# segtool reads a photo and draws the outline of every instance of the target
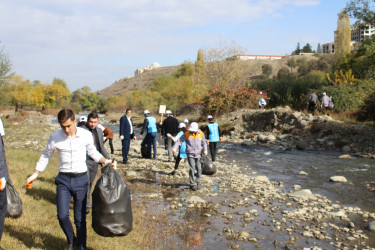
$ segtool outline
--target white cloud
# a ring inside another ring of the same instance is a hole
[[[16,69],[17,73],[33,72],[32,77],[43,80],[43,70],[38,66],[60,64],[65,64],[59,77],[75,72],[74,65],[79,64],[86,64],[86,71],[92,68],[96,75],[100,67],[93,67],[88,62],[94,61],[99,64],[103,59],[103,81],[108,81],[107,72],[108,61],[123,57],[126,65],[132,60],[126,55],[136,55],[142,53],[156,53],[167,52],[170,48],[180,49],[184,47],[189,51],[193,47],[199,46],[205,42],[198,39],[210,39],[207,35],[194,33],[183,33],[183,29],[196,29],[203,28],[214,23],[225,23],[250,22],[263,17],[281,18],[283,9],[291,9],[304,6],[313,6],[319,4],[319,0],[259,0],[255,1],[245,0],[141,0],[137,1],[99,0],[39,0],[35,1],[23,0],[1,0],[0,5],[2,12],[0,16],[0,36],[16,65],[23,65]],[[170,51],[172,57],[174,51]],[[56,72],[60,69],[51,70]],[[189,42],[194,44],[185,44]]]

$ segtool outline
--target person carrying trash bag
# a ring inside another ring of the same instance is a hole
[[[43,172],[47,166],[50,159],[53,156],[56,148],[59,158],[58,174],[55,179],[56,189],[56,195],[57,215],[59,223],[67,239],[67,244],[64,249],[73,249],[74,244],[78,250],[86,249],[86,206],[88,183],[89,182],[87,172],[88,168],[86,164],[86,153],[96,162],[111,166],[116,170],[117,162],[104,158],[102,154],[97,151],[94,142],[92,134],[88,131],[82,128],[76,126],[75,112],[70,109],[61,109],[57,116],[61,128],[53,133],[49,138],[48,143],[36,165],[34,172],[26,181],[26,184],[30,189],[32,184],[37,178],[40,172]],[[74,200],[73,206],[74,210],[74,221],[76,228],[76,237],[69,216],[69,209],[72,196]]]
[[[0,184],[0,243],[1,241],[2,235],[4,228],[4,223],[7,211],[7,202],[6,185],[10,180],[5,154],[4,148],[3,137],[5,134],[2,123],[0,118],[1,125],[0,130]],[[2,249],[1,246],[0,249]]]
[[[201,187],[201,177],[202,173],[201,168],[201,163],[200,161],[202,149],[203,149],[205,155],[207,155],[207,144],[204,133],[198,128],[198,124],[196,122],[192,122],[188,131],[177,140],[173,148],[174,155],[178,147],[184,142],[186,142],[186,151],[188,159],[189,166],[190,168],[189,173],[190,185],[190,189],[193,191],[199,190]],[[194,171],[197,170],[197,186],[195,186],[195,182]]]
[[[93,205],[92,212],[92,227],[96,233],[104,237],[125,236],[132,230],[133,220],[131,202],[131,198],[129,188],[119,174],[114,169],[109,166],[102,168],[102,175],[98,180],[95,186],[92,196],[92,201]]]
[[[213,117],[210,115],[209,114],[207,118],[209,122],[207,125],[206,129],[206,133],[208,140],[212,162],[215,162],[217,150],[217,143],[222,141],[220,129],[218,123],[217,123],[213,121]]]
[[[179,152],[176,158],[175,166],[173,171],[170,173],[168,174],[172,175],[175,175],[177,169],[181,160],[181,159],[185,159],[187,158],[186,149],[186,142],[183,142],[179,147]],[[169,139],[174,141],[174,143],[183,135],[187,132],[185,123],[180,123],[178,127],[180,130],[180,131],[175,138],[171,134],[167,133],[167,135]]]

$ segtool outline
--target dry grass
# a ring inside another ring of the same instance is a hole
[[[17,219],[6,218],[5,223],[5,228],[1,244],[4,249],[62,249],[66,243],[66,239],[58,223],[55,201],[55,188],[54,179],[57,174],[58,157],[54,156],[51,160],[46,170],[40,174],[38,179],[33,185],[32,190],[26,190],[25,185],[26,178],[31,174],[40,155],[39,152],[6,148],[6,155],[11,178],[23,202],[23,215]],[[155,215],[153,220],[145,204],[133,203],[133,231],[125,237],[109,238],[105,238],[96,234],[91,227],[91,212],[87,217],[87,245],[88,249],[161,249],[164,232],[160,229],[166,220],[166,216]],[[71,220],[73,221],[73,212],[71,208]]]

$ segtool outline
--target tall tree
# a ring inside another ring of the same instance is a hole
[[[335,51],[336,57],[340,59],[346,56],[351,50],[350,46],[351,38],[351,31],[350,20],[348,14],[347,14],[345,9],[344,9],[339,13],[337,23],[337,28],[335,40]]]
[[[308,43],[302,48],[302,52],[307,53],[312,53],[312,48],[310,44]]]
[[[301,51],[300,46],[300,42],[298,42],[297,45],[296,50],[293,52],[296,54],[300,54]]]
[[[317,53],[322,53],[322,48],[320,43],[318,43],[317,48]]]
[[[291,74],[292,72],[292,71],[297,65],[297,63],[295,59],[294,58],[293,56],[292,58],[288,59],[287,64],[291,69]]]
[[[4,52],[4,47],[1,47],[0,45],[0,89],[4,86],[5,82],[6,79],[10,76],[12,68],[11,62],[8,55]]]
[[[375,15],[374,6],[375,0],[370,1],[368,0],[352,0],[347,3],[346,10],[346,12],[352,17],[357,19],[365,24],[375,24]]]

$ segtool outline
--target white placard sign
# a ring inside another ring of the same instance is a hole
[[[166,111],[166,105],[160,105],[159,109],[159,113],[162,114],[164,114]]]

